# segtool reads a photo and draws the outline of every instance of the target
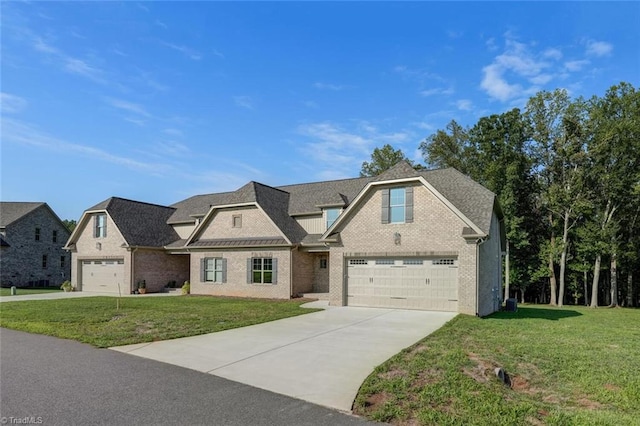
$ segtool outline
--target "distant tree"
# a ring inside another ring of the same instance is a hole
[[[73,232],[77,225],[77,224],[76,220],[70,220],[64,219],[66,220],[62,220],[62,221],[65,226],[69,231],[69,232]]]
[[[415,164],[405,156],[401,149],[395,150],[391,145],[387,144],[380,148],[375,148],[371,156],[371,162],[362,162],[362,167],[360,173],[361,177],[377,176],[389,169],[399,162],[404,160],[417,169],[422,169],[423,167]]]
[[[425,139],[419,146],[425,161],[431,168],[439,168],[452,167],[463,173],[475,178],[475,169],[478,163],[474,160],[476,151],[469,138],[469,130],[462,127],[454,119],[446,126],[446,130],[439,130]]]

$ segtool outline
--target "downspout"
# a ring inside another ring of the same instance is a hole
[[[480,281],[479,283],[480,275],[480,246],[485,243],[488,238],[487,236],[476,239],[476,244],[476,300],[476,316],[480,318],[479,311],[479,287]]]
[[[289,264],[290,268],[289,282],[290,288],[290,298],[294,298],[293,291],[293,283],[294,279],[293,274],[293,250],[297,250],[298,246],[296,245],[290,249],[290,260]]]
[[[136,252],[138,248],[136,247],[132,247],[130,248],[131,252],[131,258],[130,263],[131,261],[130,270],[130,275],[129,294],[131,294],[133,286],[133,284],[135,281],[135,252]]]

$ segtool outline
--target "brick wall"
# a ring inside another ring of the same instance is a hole
[[[314,275],[314,268],[315,256],[309,253],[298,250],[293,250],[292,254],[293,276],[292,280],[293,290],[293,295],[295,296],[311,292],[313,289]]]
[[[191,252],[190,258],[191,292],[193,294],[265,298],[288,299],[291,295],[291,260],[292,256],[290,248],[264,248],[252,250],[237,250],[215,251]],[[247,259],[253,257],[271,257],[278,260],[277,284],[247,284]],[[219,257],[227,260],[227,282],[222,284],[202,282],[200,278],[201,259],[206,257]]]
[[[121,246],[126,242],[108,214],[107,216],[107,236],[98,238],[94,237],[94,215],[90,215],[89,219],[86,223],[77,225],[82,227],[76,242],[76,250],[72,253],[71,278],[72,283],[78,290],[82,290],[82,260],[97,260],[120,259],[124,259],[124,276],[123,283],[124,287],[123,291],[129,293],[133,290],[131,276],[131,253]]]
[[[133,253],[134,263],[134,278],[133,283],[135,284],[142,280],[145,280],[147,292],[162,292],[169,281],[176,281],[177,286],[181,286],[185,281],[189,279],[190,267],[189,254],[170,255],[161,250],[138,249]]]
[[[314,275],[313,288],[313,292],[322,293],[329,293],[329,271],[331,266],[329,262],[329,253],[324,253],[322,254],[315,254],[313,264]],[[324,258],[327,262],[327,268],[320,268],[320,260]]]
[[[266,215],[262,211],[255,207],[247,207],[243,208],[222,209],[215,212],[213,217],[198,239],[215,239],[268,237],[280,236],[281,232],[272,223]],[[242,215],[242,226],[239,228],[233,228],[233,215]]]
[[[69,232],[47,208],[44,204],[5,228],[5,239],[11,246],[3,248],[0,258],[0,279],[3,285],[27,286],[31,282],[48,282],[50,286],[60,286],[63,281],[71,279],[71,256],[62,248],[69,237]],[[35,240],[35,228],[40,228],[40,241]],[[57,231],[57,242],[53,242],[53,230]],[[47,256],[46,267],[43,267],[43,255]],[[65,258],[63,267],[61,263],[61,257]]]
[[[358,210],[351,215],[342,225],[340,231],[341,243],[331,247],[330,260],[330,304],[335,305],[345,305],[346,299],[345,258],[356,253],[360,256],[371,254],[377,256],[446,255],[458,257],[459,269],[458,308],[460,312],[475,314],[475,252],[476,248],[475,243],[468,243],[461,235],[466,224],[423,185],[415,185],[414,190],[414,223],[392,224],[381,224],[381,187],[375,187],[362,199]],[[396,246],[394,236],[396,232],[400,234],[400,244]]]
[[[492,216],[490,236],[485,243],[480,246],[480,269],[479,286],[480,290],[479,307],[479,316],[485,316],[499,310],[501,305],[502,271],[501,246],[500,241],[499,222],[495,213]]]

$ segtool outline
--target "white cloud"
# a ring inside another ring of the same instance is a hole
[[[403,131],[386,133],[380,131],[377,127],[366,121],[361,121],[351,125],[352,129],[346,129],[340,125],[328,122],[307,124],[298,127],[296,132],[308,140],[300,145],[300,149],[312,165],[316,179],[335,179],[347,177],[351,177],[360,170],[363,161],[368,161],[374,148],[389,144],[397,149],[399,144],[407,143],[412,136],[408,133]]]
[[[219,57],[223,59],[225,58],[224,54],[219,51],[220,50],[214,49],[213,48],[212,52],[214,55]]]
[[[581,70],[591,62],[588,60],[575,60],[573,61],[568,61],[564,63],[564,66],[566,70],[572,72],[576,72]]]
[[[24,98],[4,92],[0,92],[0,110],[3,114],[12,113],[18,113],[24,110],[27,106],[27,102]]]
[[[63,70],[70,73],[79,75],[99,83],[105,83],[104,76],[104,72],[100,69],[90,64],[88,61],[74,57],[53,46],[45,41],[40,37],[32,35],[32,47],[36,50],[47,55],[50,58],[54,59]]]
[[[254,108],[254,104],[253,99],[249,96],[236,96],[233,98],[236,106],[237,106],[248,109],[252,109]]]
[[[473,108],[473,104],[471,100],[466,99],[463,99],[456,101],[456,106],[459,110],[466,111],[471,111]]]
[[[422,96],[427,97],[437,95],[450,95],[456,92],[454,90],[452,87],[447,88],[439,87],[440,88],[435,88],[423,90],[418,93]]]
[[[586,43],[586,54],[592,56],[596,56],[600,57],[603,56],[607,56],[611,54],[613,50],[613,45],[607,42],[602,41],[588,40]]]
[[[539,89],[538,85],[543,85],[549,82],[554,78],[552,73],[546,72],[552,65],[544,59],[557,58],[562,53],[555,49],[547,49],[539,55],[525,44],[512,39],[510,34],[505,34],[505,51],[496,56],[491,64],[483,67],[483,77],[480,85],[490,97],[505,102],[519,99],[526,95],[535,93]],[[525,88],[525,82],[533,85]]]
[[[167,42],[162,42],[163,45],[179,52],[183,54],[189,58],[193,60],[202,60],[202,54],[196,50],[186,46]]]
[[[305,107],[315,109],[319,107],[319,105],[314,101],[303,101],[302,103]]]
[[[184,156],[190,153],[189,147],[179,142],[173,141],[161,141],[156,143],[155,148],[165,155],[176,156]]]
[[[155,25],[165,29],[169,28],[168,27],[165,23],[157,19],[154,22]]]
[[[172,128],[167,128],[163,130],[163,133],[175,137],[182,137],[184,136],[183,132],[178,129]]]
[[[111,98],[108,97],[104,99],[108,104],[115,108],[123,110],[127,112],[131,113],[148,118],[151,118],[151,114],[142,106],[134,103],[119,99]]]
[[[316,82],[313,85],[316,89],[323,90],[340,91],[346,88],[345,87],[345,86],[328,83]]]
[[[138,171],[153,175],[157,175],[161,171],[167,171],[171,166],[164,164],[152,163],[147,160],[140,160],[111,153],[105,150],[86,145],[78,144],[70,142],[50,136],[31,125],[20,121],[2,117],[3,141],[22,144],[52,151],[58,153],[63,153],[76,154],[84,157],[102,161],[119,165]]]
[[[556,48],[549,48],[544,51],[542,55],[543,57],[556,60],[560,60],[563,56],[562,51]]]
[[[452,39],[458,39],[464,36],[464,32],[460,31],[448,30],[447,32],[447,36]]]

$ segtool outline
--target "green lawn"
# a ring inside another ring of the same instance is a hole
[[[210,297],[206,296],[170,296],[166,297],[129,297],[118,300],[121,308],[117,309],[118,297],[95,297],[57,300],[13,302],[0,304],[0,326],[17,330],[71,339],[101,347],[105,347],[170,339],[220,331],[313,312],[314,309],[301,308],[300,305],[309,301],[300,299],[283,301]]]
[[[397,355],[376,369],[362,385],[354,405],[354,412],[374,420],[400,424],[469,425],[640,425],[640,310],[572,307],[557,309],[546,306],[519,306],[517,313],[500,312],[484,319],[460,315],[435,333]],[[495,378],[494,368],[501,366],[510,375],[512,386],[507,388]]]
[[[57,287],[35,287],[31,288],[16,288],[17,293],[15,294],[19,295],[36,294],[41,293],[58,292],[63,291]],[[11,296],[11,288],[0,288],[0,296]]]

